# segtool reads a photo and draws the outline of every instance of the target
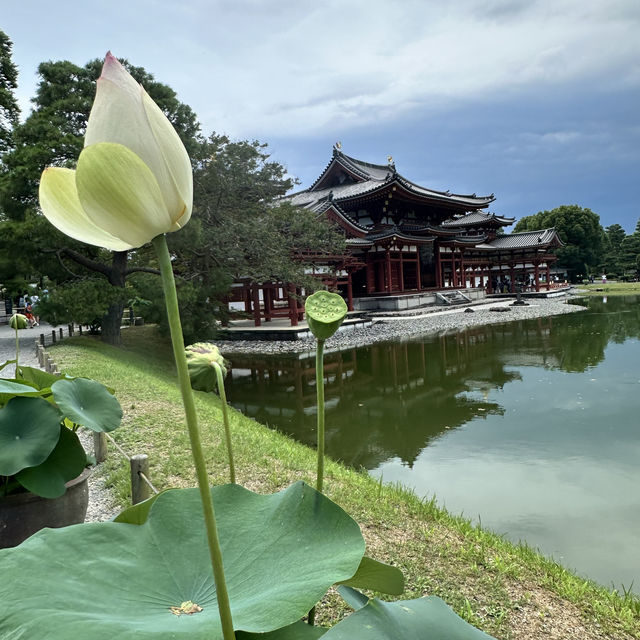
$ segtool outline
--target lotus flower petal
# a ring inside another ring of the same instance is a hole
[[[40,205],[47,219],[58,229],[63,233],[79,241],[115,251],[121,251],[133,248],[133,245],[129,244],[98,227],[88,217],[80,203],[76,186],[76,172],[69,169],[54,167],[48,167],[43,172],[39,189]]]
[[[176,230],[185,225],[191,216],[193,186],[191,165],[186,150],[174,128],[160,109],[112,54],[108,53],[98,82],[96,96],[89,119],[85,139],[86,147],[102,142],[113,142],[122,144],[137,154],[155,175],[171,219],[171,225],[163,231]]]
[[[111,143],[98,143],[85,148],[81,153],[76,173],[79,200],[89,219],[106,231],[114,234],[133,247],[142,246],[156,236],[166,232],[171,228],[171,222],[157,181],[150,169],[135,153],[123,145]]]

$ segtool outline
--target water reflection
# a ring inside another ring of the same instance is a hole
[[[603,583],[640,587],[640,559],[636,553],[640,540],[640,502],[634,489],[640,482],[640,431],[637,420],[640,385],[640,301],[636,297],[587,300],[588,312],[470,329],[459,333],[411,341],[384,344],[327,355],[327,452],[332,458],[369,469],[372,474],[413,487],[419,495],[436,495],[440,503],[472,518],[480,515],[484,524],[516,541],[521,539]],[[247,414],[314,447],[315,443],[315,375],[313,354],[298,358],[235,358],[227,392],[233,404]]]
[[[347,464],[372,469],[388,458],[398,458],[411,468],[422,449],[445,432],[477,419],[505,412],[498,402],[487,400],[491,391],[521,377],[517,367],[534,366],[580,373],[602,361],[608,341],[621,342],[640,333],[640,305],[629,305],[629,298],[614,298],[605,306],[602,300],[591,299],[589,313],[479,327],[458,333],[409,342],[388,343],[326,355],[325,371],[327,422],[326,446],[328,455]],[[311,446],[315,445],[315,374],[313,353],[299,357],[234,357],[232,374],[228,384],[228,393],[231,403],[244,413]]]

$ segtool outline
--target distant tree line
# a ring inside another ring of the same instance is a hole
[[[558,256],[557,266],[566,269],[573,281],[578,281],[592,275],[606,274],[610,278],[634,280],[640,276],[640,219],[637,224],[634,233],[628,236],[622,226],[617,223],[604,229],[601,224],[599,216],[589,209],[574,205],[563,205],[552,210],[539,212],[533,215],[522,218],[516,225],[514,232],[526,231],[554,227],[563,243],[556,252]]]

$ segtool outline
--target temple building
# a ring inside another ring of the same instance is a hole
[[[501,230],[515,220],[487,211],[495,200],[494,195],[459,194],[435,190],[416,184],[399,173],[391,156],[385,164],[372,164],[343,154],[338,142],[326,168],[309,188],[284,197],[292,205],[314,211],[340,228],[345,235],[347,250],[345,255],[326,257],[316,273],[326,284],[344,294],[350,310],[388,308],[391,303],[413,300],[412,307],[426,304],[427,297],[439,296],[446,302],[456,291],[459,296],[478,297],[498,292],[515,292],[517,287],[533,291],[551,287],[550,266],[557,258],[551,251],[562,244],[554,228],[505,235]],[[262,305],[266,320],[275,307],[270,301],[284,298],[282,286],[273,284],[256,292],[247,286],[243,297],[258,321]],[[299,305],[289,302],[290,319],[301,318]],[[296,292],[288,288],[289,297]]]

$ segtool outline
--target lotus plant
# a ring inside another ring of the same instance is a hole
[[[54,167],[45,168],[38,191],[43,214],[62,232],[82,242],[117,251],[131,249],[153,242],[161,272],[173,348],[205,520],[210,557],[216,584],[217,597],[225,640],[234,638],[233,627],[216,523],[187,366],[174,277],[165,234],[180,229],[189,221],[192,209],[193,181],[190,159],[176,131],[160,109],[113,55],[109,52],[106,56],[86,130],[85,145],[79,157],[76,170]]]
[[[22,314],[16,313],[10,319],[9,323],[11,328],[15,330],[16,347],[15,370],[18,371],[19,359],[19,338],[18,331],[27,328],[28,322],[26,316]]]
[[[113,522],[94,523],[40,532],[15,549],[0,551],[0,638],[50,638],[54,640],[110,640],[114,638],[145,640],[311,640],[326,636],[326,640],[394,639],[398,638],[470,640],[489,637],[467,625],[436,597],[387,604],[354,590],[364,588],[399,596],[405,588],[401,571],[366,557],[364,538],[356,522],[320,491],[299,482],[273,495],[259,495],[232,483],[210,489],[200,438],[166,234],[184,226],[192,213],[191,163],[174,130],[150,98],[111,54],[107,54],[76,171],[50,167],[43,174],[40,190],[41,209],[57,228],[80,241],[120,252],[152,241],[160,266],[175,358],[198,485],[198,489],[172,489],[123,511]],[[318,341],[317,362],[319,434],[318,487],[322,489],[324,442],[323,346],[345,317],[346,306],[340,296],[321,291],[309,297],[306,304],[308,324]],[[328,630],[301,623],[302,618],[334,583],[355,613]],[[204,354],[196,344],[188,350],[194,384],[212,387],[214,378],[222,394],[223,363],[213,350]]]
[[[308,325],[317,342],[316,357],[317,426],[317,462],[316,489],[322,493],[323,488],[324,470],[325,428],[324,377],[324,346],[325,340],[333,336],[342,323],[347,313],[347,306],[343,298],[338,294],[325,291],[318,291],[307,298],[305,302],[305,311]]]
[[[227,404],[224,380],[228,372],[229,364],[224,358],[217,347],[211,343],[199,342],[187,347],[185,351],[187,359],[187,364],[192,387],[197,390],[211,392],[217,387],[221,399],[223,420],[229,464],[230,482],[235,484],[235,470]]]
[[[84,149],[81,153],[75,170],[57,167],[45,168],[40,182],[39,197],[42,210],[51,223],[68,236],[86,243],[117,251],[139,247],[166,233],[181,229],[191,217],[193,185],[191,163],[183,144],[175,130],[161,110],[111,53],[107,53],[87,126]]]

